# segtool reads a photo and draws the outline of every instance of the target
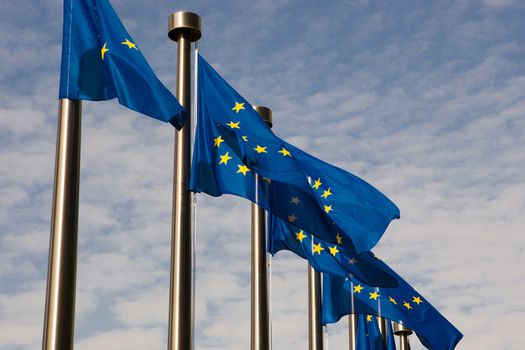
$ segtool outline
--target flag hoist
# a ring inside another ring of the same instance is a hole
[[[269,317],[270,313],[269,309],[267,268],[266,253],[266,219],[265,210],[261,207],[257,205],[259,193],[259,181],[266,181],[256,174],[255,177],[255,187],[256,203],[251,203],[251,288],[251,350],[269,350],[271,345],[269,322]],[[261,106],[255,106],[253,107],[270,128],[272,125],[272,113],[271,109]],[[261,148],[261,152],[266,151]]]
[[[191,212],[191,199],[189,189],[191,129],[191,123],[189,119],[181,129],[175,131],[175,150],[173,190],[172,228],[170,284],[169,322],[168,333],[168,350],[188,350],[193,349],[193,323],[192,306],[193,298],[192,257]],[[177,98],[189,114],[191,109],[191,43],[197,41],[201,36],[201,19],[196,13],[178,11],[170,15],[169,19],[168,34],[169,38],[178,43],[177,70]]]
[[[161,83],[143,56],[139,48],[125,28],[108,0],[63,0],[63,28],[56,156],[46,298],[42,350],[62,350],[73,349],[74,339],[77,253],[81,121],[81,100],[102,101],[117,98],[121,105],[161,121],[172,123],[178,129],[185,123],[186,114],[177,100]]]

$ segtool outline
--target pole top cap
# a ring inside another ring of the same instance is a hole
[[[272,111],[270,108],[262,106],[253,106],[254,110],[258,113],[267,125],[271,128],[272,126]]]
[[[406,335],[410,335],[414,332],[412,330],[406,327],[402,324],[401,323],[393,322],[393,328],[394,334],[399,336]]]
[[[199,40],[201,36],[201,20],[200,16],[194,13],[190,12],[182,11],[172,13],[169,17],[168,22],[168,35],[170,39],[177,42],[179,40],[179,36],[182,34],[187,38],[193,42]]]

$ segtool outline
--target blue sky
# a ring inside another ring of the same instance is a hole
[[[174,92],[175,83],[176,45],[167,38],[167,16],[177,10],[190,10],[202,15],[203,35],[198,47],[210,63],[252,104],[266,105],[274,111],[274,133],[314,155],[350,171],[375,185],[399,206],[402,217],[390,226],[375,252],[404,277],[465,334],[457,349],[521,349],[525,339],[522,329],[525,312],[524,232],[525,228],[525,35],[523,2],[510,0],[428,1],[160,1],[113,0],[113,6],[162,81]],[[173,153],[173,128],[109,102],[85,102],[83,116],[76,339],[77,349],[165,349],[168,299]],[[62,18],[62,1],[5,2],[0,13],[0,350],[36,349],[41,345],[55,149]],[[199,195],[197,217],[196,349],[245,349],[249,347],[250,250],[249,202],[231,197],[214,198]],[[273,349],[303,349],[307,347],[306,262],[282,251],[272,262]],[[330,349],[346,349],[347,325],[344,320],[328,328]],[[424,348],[411,337],[413,350]]]

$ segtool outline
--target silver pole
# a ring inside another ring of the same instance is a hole
[[[316,271],[308,264],[308,280],[309,312],[309,350],[323,350],[323,333],[321,321],[321,286],[320,273]]]
[[[78,237],[78,217],[81,126],[81,100],[60,99],[59,106],[55,169],[53,202],[49,254],[46,298],[42,350],[64,350],[73,349],[74,341],[74,332],[76,285],[77,245]]]
[[[253,203],[251,203],[251,230],[252,234],[251,251],[251,346],[251,350],[270,350],[269,313],[267,270],[266,255],[266,218],[264,209]],[[272,113],[270,109],[262,106],[254,106],[254,108],[268,125],[271,127],[272,123]],[[256,181],[255,185],[256,197],[258,201],[258,187],[259,177],[256,173]]]
[[[383,317],[376,317],[377,320],[380,332],[382,336],[383,342],[386,345],[388,342],[388,336],[387,319],[386,319]]]
[[[349,329],[349,349],[352,350],[356,350],[357,348],[356,340],[357,334],[357,315],[352,313],[348,315]]]
[[[192,259],[191,218],[191,202],[189,189],[191,121],[189,117],[183,128],[175,131],[175,147],[172,224],[171,262],[170,275],[170,291],[168,345],[168,350],[189,350],[193,348],[192,339],[193,324],[192,309]],[[174,41],[178,42],[177,83],[177,99],[190,115],[191,109],[191,59],[191,43],[199,39],[201,35],[201,20],[199,16],[193,13],[180,11],[170,15],[168,36]]]
[[[403,324],[394,322],[393,324],[393,328],[394,334],[400,337],[400,346],[399,350],[409,350],[410,348],[409,343],[408,336],[412,334],[414,332],[410,329],[405,327]]]
[[[354,285],[351,281],[350,288],[350,294],[351,312],[348,316],[349,328],[349,349],[352,350],[357,350],[357,316],[354,312],[355,306],[353,289]]]
[[[383,343],[386,345],[388,342],[388,334],[387,321],[383,316],[382,318],[381,305],[381,299],[379,298],[377,299],[378,305],[378,315],[376,318],[380,332],[382,336]],[[380,291],[378,287],[375,288],[376,293],[380,293],[378,292]]]

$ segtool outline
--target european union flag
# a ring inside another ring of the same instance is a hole
[[[179,128],[185,123],[186,113],[177,100],[158,79],[107,0],[64,0],[64,7],[62,57],[59,98],[97,101],[118,98],[119,103],[131,109],[157,119],[170,123]]]
[[[357,314],[356,316],[357,320],[356,345],[357,350],[396,350],[395,342],[391,322],[387,320],[387,344],[384,343],[376,318],[372,315]]]
[[[231,87],[200,55],[198,65],[198,118],[190,187],[192,191],[218,196],[227,193],[244,197],[256,203],[278,217],[329,242],[336,242],[339,234],[358,252],[367,251],[376,244],[392,220],[399,217],[399,209],[385,196],[371,185],[348,172],[326,163],[289,144],[275,135],[248,102]],[[260,176],[265,188],[256,191],[253,176],[254,172]]]
[[[320,272],[330,273],[338,275],[344,278],[351,276],[364,283],[373,286],[397,287],[398,283],[395,277],[391,276],[388,268],[383,262],[379,260],[370,252],[358,253],[349,249],[345,243],[343,237],[338,234],[336,243],[332,244],[314,237],[303,230],[296,228],[277,217],[273,215],[268,215],[268,252],[274,255],[281,250],[289,250],[307,260],[313,268]]]
[[[323,274],[323,292],[322,315],[323,323],[336,323],[342,316],[352,313],[381,316],[404,325],[414,331],[424,346],[433,350],[453,350],[462,337],[461,333],[404,280],[392,270],[391,271],[398,281],[400,287],[392,288],[375,288],[360,282],[353,278],[344,278],[328,273]],[[353,294],[353,310],[350,302]]]

